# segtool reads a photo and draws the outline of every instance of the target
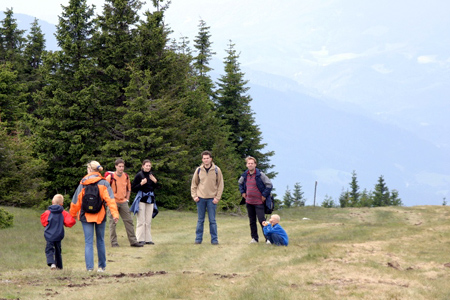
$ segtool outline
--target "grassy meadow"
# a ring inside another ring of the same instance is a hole
[[[106,273],[86,273],[84,258],[84,239],[81,223],[66,229],[66,236],[62,243],[64,270],[51,271],[47,266],[44,252],[45,242],[39,218],[42,211],[3,207],[15,215],[13,228],[0,230],[0,299],[229,299],[450,299],[450,207],[444,206],[326,209],[317,207],[296,208],[280,211],[281,223],[290,237],[289,247],[278,247],[262,243],[249,245],[250,233],[247,216],[219,214],[217,218],[220,245],[216,246],[210,244],[209,227],[206,221],[203,245],[194,245],[196,219],[196,212],[162,211],[152,222],[152,234],[155,245],[138,248],[130,247],[121,220],[117,230],[120,247],[111,249],[109,242],[109,228],[105,233],[107,260]]]

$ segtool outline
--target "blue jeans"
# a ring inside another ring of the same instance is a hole
[[[286,246],[284,241],[282,237],[280,235],[272,233],[272,234],[267,237],[271,244],[279,246]]]
[[[206,211],[208,212],[209,224],[210,231],[211,237],[211,243],[218,243],[217,228],[216,219],[215,217],[217,204],[213,203],[214,198],[199,198],[199,201],[197,202],[198,218],[197,226],[196,231],[196,237],[195,242],[201,243],[203,238],[204,223],[205,219],[205,215]]]
[[[80,222],[82,223],[85,239],[85,258],[86,266],[87,270],[94,270],[94,252],[93,248],[94,230],[95,228],[98,259],[98,268],[106,268],[106,255],[104,237],[106,223],[105,219],[100,225],[94,222],[90,223],[86,222]]]

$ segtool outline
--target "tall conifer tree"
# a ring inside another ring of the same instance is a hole
[[[210,39],[211,35],[209,32],[209,28],[204,20],[200,20],[199,26],[199,31],[196,37],[194,46],[197,50],[197,54],[194,58],[194,67],[197,72],[198,89],[204,92],[208,95],[211,100],[214,96],[214,83],[208,73],[213,69],[208,65],[212,57],[216,53],[212,51],[211,47],[212,43]]]
[[[85,0],[70,0],[69,6],[62,6],[63,10],[57,29],[56,37],[61,50],[53,53],[47,53],[44,57],[44,63],[42,69],[45,76],[46,86],[36,94],[35,101],[39,104],[36,113],[37,151],[44,160],[48,162],[47,178],[50,184],[49,193],[71,193],[76,186],[78,178],[84,174],[86,170],[81,166],[90,159],[97,158],[100,154],[99,146],[103,141],[105,123],[102,103],[104,92],[100,85],[95,81],[95,76],[98,72],[95,59],[91,56],[92,51],[91,40],[93,29],[92,19],[94,12],[93,7],[87,5]]]
[[[6,61],[11,62],[12,66],[14,70],[20,70],[22,66],[23,58],[22,53],[25,41],[25,37],[24,36],[25,30],[18,29],[17,21],[14,17],[13,9],[8,9],[4,12],[6,17],[1,21],[0,32],[0,39],[1,43],[0,48],[0,61]]]
[[[220,117],[225,120],[226,124],[230,126],[231,136],[231,142],[235,145],[237,154],[242,158],[248,156],[252,156],[256,158],[258,162],[258,167],[270,176],[274,176],[274,173],[268,173],[268,170],[273,167],[270,163],[270,157],[274,155],[274,151],[262,152],[266,144],[262,143],[262,134],[257,124],[256,126],[250,104],[253,98],[247,93],[250,88],[246,86],[248,81],[244,79],[244,73],[240,70],[239,56],[234,48],[234,44],[232,44],[230,40],[229,49],[226,51],[228,54],[224,61],[225,67],[225,75],[222,75],[219,79],[217,95],[217,111]]]
[[[350,192],[349,196],[350,196],[349,200],[349,204],[351,207],[355,207],[359,206],[359,199],[360,195],[359,190],[359,186],[358,184],[356,171],[353,171],[352,174],[352,180],[350,184],[351,191]]]
[[[40,68],[43,62],[43,56],[45,49],[45,38],[36,18],[31,25],[30,31],[27,37],[27,40],[24,51],[24,65],[22,77],[27,87],[27,92],[29,93],[27,96],[27,109],[28,113],[32,113],[36,110],[37,106],[33,99],[33,93],[41,89],[45,84],[41,75]]]
[[[383,175],[380,175],[379,179],[378,177],[378,182],[375,186],[375,188],[373,194],[373,205],[374,207],[383,206],[389,206],[391,205],[390,200],[390,195],[389,190],[384,180],[384,179]]]

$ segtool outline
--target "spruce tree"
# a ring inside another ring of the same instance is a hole
[[[7,62],[5,63],[0,63],[0,120],[1,126],[8,129],[8,134],[15,130],[18,122],[22,117],[25,110],[25,93],[24,95],[25,88],[24,84],[19,82],[18,77],[18,71],[13,70],[12,63]]]
[[[18,29],[17,21],[14,17],[13,9],[8,9],[4,12],[5,18],[1,21],[0,32],[0,39],[1,43],[0,48],[0,61],[5,62],[7,61],[11,63],[13,70],[20,70],[22,66],[23,58],[22,53],[25,41],[24,35],[25,31]]]
[[[294,207],[305,206],[305,200],[303,196],[304,192],[302,191],[302,187],[299,182],[295,183],[293,193],[293,205]]]
[[[350,185],[351,190],[350,191],[349,205],[352,207],[356,207],[359,206],[359,199],[360,195],[359,191],[359,187],[357,179],[356,171],[353,171],[352,174],[352,179]]]
[[[210,37],[209,28],[204,20],[200,20],[199,25],[199,31],[196,37],[194,46],[197,50],[197,54],[194,59],[194,67],[197,72],[197,83],[198,89],[206,93],[210,99],[214,99],[214,83],[208,73],[213,69],[209,67],[209,63],[212,57],[216,53],[212,51],[211,47],[212,43]]]
[[[28,113],[33,113],[37,108],[37,103],[35,103],[32,97],[35,92],[43,88],[44,84],[40,69],[43,63],[43,57],[45,49],[45,38],[37,19],[35,19],[31,26],[24,49],[24,65],[22,79],[27,86],[27,92],[29,93],[27,96],[27,109]]]
[[[144,72],[137,69],[132,75],[132,79],[126,90],[127,99],[124,107],[118,110],[124,113],[122,124],[123,128],[123,137],[112,142],[108,143],[109,151],[114,150],[131,165],[134,173],[138,171],[143,159],[148,158],[152,160],[154,169],[159,182],[164,188],[159,191],[158,199],[161,206],[172,209],[182,207],[189,198],[188,174],[190,173],[186,159],[187,150],[180,141],[183,141],[183,130],[185,118],[180,107],[180,101],[164,96],[157,98],[150,97],[150,93],[153,77],[150,71]]]
[[[289,188],[289,186],[287,186],[285,193],[283,197],[283,207],[288,208],[292,207],[293,205],[293,201],[294,201],[293,197]]]
[[[351,206],[350,205],[350,194],[348,190],[345,191],[343,190],[340,195],[339,197],[339,201],[341,209],[342,208]]]
[[[44,190],[42,174],[45,170],[45,162],[35,158],[30,137],[23,135],[18,123],[19,118],[23,112],[22,100],[24,87],[18,80],[18,71],[13,71],[10,63],[4,63],[0,65],[0,167],[0,191],[0,205],[19,206],[30,207],[39,204],[44,198]],[[23,184],[25,177],[28,184]]]
[[[375,188],[373,194],[373,199],[372,199],[374,208],[375,207],[384,206],[390,206],[391,204],[390,199],[390,195],[389,190],[384,180],[383,175],[381,175],[378,180],[378,182],[375,186]]]
[[[35,130],[37,134],[36,149],[42,159],[48,162],[47,179],[49,183],[49,194],[72,192],[81,176],[85,175],[85,170],[82,166],[89,160],[98,158],[100,154],[99,145],[103,144],[105,128],[107,123],[104,118],[103,99],[105,91],[95,78],[98,71],[95,60],[91,55],[92,51],[91,40],[93,29],[92,17],[94,12],[92,7],[88,6],[85,0],[70,0],[69,6],[62,6],[63,10],[62,14],[59,18],[56,37],[61,50],[45,54],[42,69],[46,83],[45,87],[35,95],[35,100],[38,105],[35,115],[36,125]]]
[[[226,52],[228,54],[224,61],[225,67],[225,75],[222,75],[219,79],[217,95],[217,111],[220,117],[230,126],[231,136],[231,141],[236,148],[236,152],[242,159],[248,156],[252,156],[257,159],[259,168],[266,173],[269,177],[274,177],[274,173],[268,173],[268,170],[273,167],[270,163],[270,157],[274,155],[274,151],[262,152],[266,144],[262,143],[262,134],[259,128],[255,123],[254,117],[250,105],[252,98],[248,93],[249,87],[246,86],[248,81],[244,79],[244,73],[240,70],[239,56],[234,48],[234,44],[230,41],[229,48]]]
[[[99,79],[108,91],[108,93],[103,100],[105,105],[109,106],[106,112],[110,120],[121,119],[116,114],[114,107],[118,107],[122,105],[125,99],[124,90],[127,86],[130,80],[130,71],[127,69],[132,61],[136,58],[137,50],[135,40],[135,32],[134,28],[138,25],[139,17],[138,12],[142,6],[142,2],[138,0],[106,0],[103,9],[102,14],[97,17],[95,21],[96,25],[96,30],[92,40],[100,69]]]
[[[361,193],[359,199],[359,206],[362,207],[371,207],[373,206],[373,202],[372,197],[373,199],[372,193],[371,191],[367,191],[367,189],[364,189]]]
[[[391,192],[390,199],[390,205],[395,206],[401,206],[403,205],[402,201],[399,197],[399,192],[395,189],[394,188]]]

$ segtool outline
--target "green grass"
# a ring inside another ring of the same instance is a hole
[[[139,248],[129,247],[123,223],[119,222],[117,230],[120,248],[113,248],[107,243],[107,273],[101,274],[85,272],[84,253],[84,239],[81,224],[66,229],[66,236],[62,243],[64,270],[51,272],[45,262],[43,229],[39,220],[41,211],[4,207],[15,216],[13,228],[0,230],[0,299],[149,299],[404,299],[449,299],[448,268],[444,266],[450,259],[448,248],[450,237],[450,208],[441,206],[328,209],[316,207],[295,208],[279,211],[282,225],[289,234],[290,243],[288,247],[276,247],[263,244],[249,245],[250,238],[248,217],[218,214],[219,246],[211,246],[207,223],[203,244],[194,246],[195,231],[197,216],[192,212],[161,211],[152,224],[152,232],[156,245]],[[105,239],[109,241],[108,228]]]

